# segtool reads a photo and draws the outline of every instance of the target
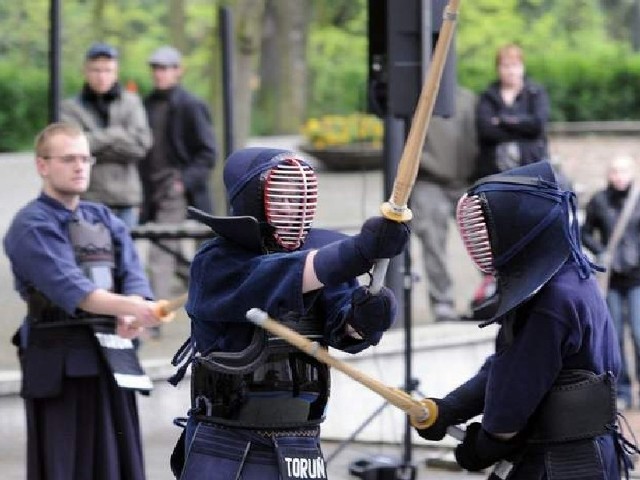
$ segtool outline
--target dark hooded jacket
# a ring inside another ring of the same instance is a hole
[[[524,86],[512,105],[506,105],[500,94],[500,82],[494,82],[480,96],[476,113],[476,122],[479,146],[479,155],[477,165],[476,178],[504,171],[497,156],[499,145],[514,142],[519,147],[520,157],[518,164],[510,167],[520,166],[548,159],[546,128],[550,112],[549,100],[545,89],[540,85],[525,79]]]

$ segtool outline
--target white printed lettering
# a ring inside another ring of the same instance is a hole
[[[326,466],[322,457],[318,457],[313,459],[292,457],[283,457],[286,464],[287,472],[287,476],[291,478],[310,479],[326,479]]]
[[[325,479],[327,478],[325,468],[325,463],[323,458],[322,457],[318,457],[314,463],[315,463],[316,469],[316,474],[315,478],[320,478]]]

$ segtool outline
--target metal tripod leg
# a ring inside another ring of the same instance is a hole
[[[357,436],[372,420],[380,414],[389,403],[385,401],[368,417],[363,421],[349,437],[343,440],[329,456],[324,460],[327,464],[335,457],[345,449],[348,445],[354,441]],[[408,393],[410,394],[417,390],[419,382],[416,378],[413,378],[409,386],[410,388]]]
[[[335,457],[345,449],[356,437],[375,417],[381,413],[384,408],[389,404],[385,401],[368,417],[364,420],[358,428],[347,438],[341,442],[331,454],[325,460],[326,465]]]

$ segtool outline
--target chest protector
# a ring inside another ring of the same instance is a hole
[[[222,425],[244,428],[267,430],[308,428],[317,425],[323,421],[330,388],[329,370],[327,366],[292,346],[282,339],[273,336],[256,326],[251,343],[243,350],[236,352],[212,352],[194,358],[192,374],[192,409],[198,419]],[[323,322],[313,314],[303,317],[292,314],[280,319],[282,323],[312,341],[321,342],[323,337]]]
[[[76,217],[69,223],[69,235],[77,262],[87,277],[99,288],[114,292],[114,282],[115,254],[110,232],[103,223],[90,224],[80,217]]]
[[[74,251],[77,264],[91,281],[99,288],[114,292],[117,284],[114,280],[115,258],[115,251],[110,232],[103,223],[90,224],[81,217],[77,216],[69,225],[69,235]],[[121,337],[115,333],[115,323],[112,319],[110,323],[98,322],[87,322],[94,334],[99,346],[103,359],[120,387],[148,392],[152,389],[151,380],[147,377],[139,363],[132,341]]]

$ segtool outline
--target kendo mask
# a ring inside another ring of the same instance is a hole
[[[475,183],[460,199],[457,206],[456,217],[462,240],[474,263],[485,273],[495,275],[497,282],[497,298],[494,311],[487,320],[492,321],[498,320],[535,294],[543,285],[547,283],[571,256],[579,268],[582,277],[587,278],[595,266],[588,261],[581,249],[576,215],[575,196],[574,192],[561,190],[551,165],[545,160],[484,178]]]
[[[318,195],[318,184],[314,169],[291,151],[255,147],[239,150],[228,157],[223,174],[232,216],[248,216],[256,218],[261,225],[265,244],[269,251],[273,249],[290,251],[298,249],[304,242],[314,219]]]

